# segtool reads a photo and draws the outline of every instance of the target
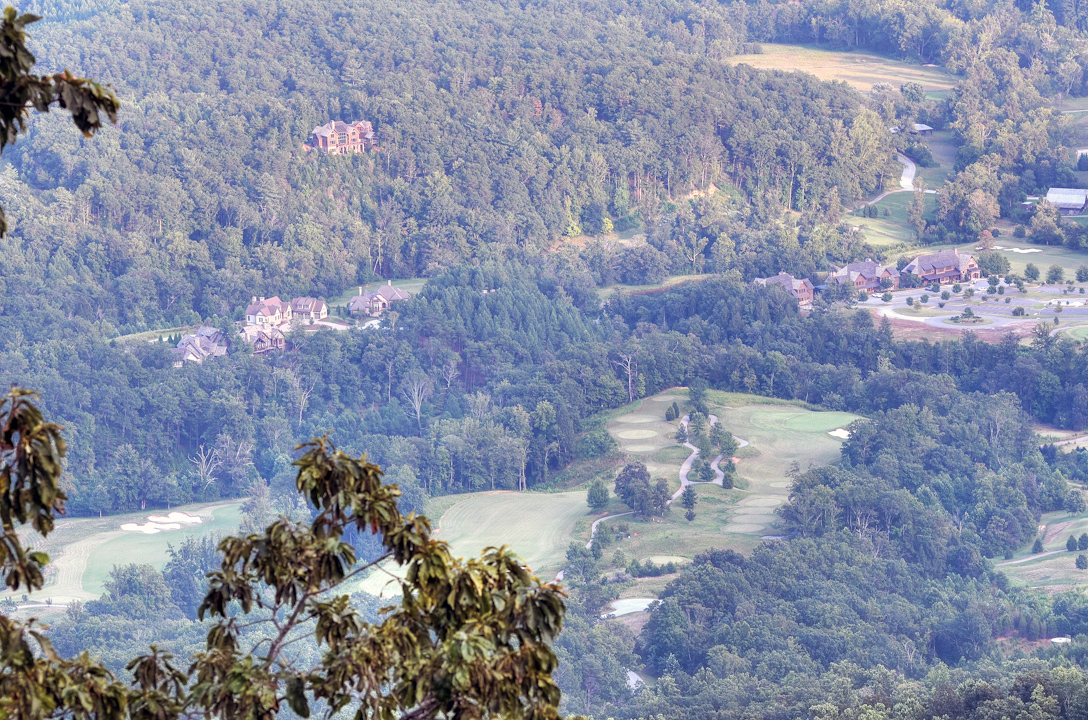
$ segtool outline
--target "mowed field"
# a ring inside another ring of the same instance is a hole
[[[1071,534],[1078,538],[1083,533],[1088,532],[1088,516],[1076,516],[1061,512],[1043,514],[1041,522],[1044,552],[1037,555],[1031,553],[1033,539],[1021,547],[1011,561],[995,559],[996,568],[1005,573],[1014,584],[1043,589],[1052,595],[1088,585],[1088,571],[1075,568],[1075,559],[1080,552],[1070,552],[1066,550],[1066,542]]]
[[[825,81],[837,80],[847,82],[863,93],[870,91],[873,85],[880,82],[887,82],[897,89],[906,82],[919,82],[932,97],[937,97],[954,87],[956,79],[938,67],[928,67],[904,62],[861,51],[832,51],[813,46],[764,43],[760,54],[739,55],[728,59],[729,64],[746,64],[759,69],[808,72]]]
[[[794,461],[804,468],[832,463],[839,459],[842,441],[829,435],[830,431],[850,425],[858,416],[839,412],[820,412],[757,396],[708,391],[708,403],[721,424],[734,435],[751,443],[738,451],[737,471],[740,479],[738,487],[727,491],[715,485],[695,485],[699,500],[694,523],[685,520],[681,508],[675,508],[663,518],[648,522],[626,517],[613,522],[627,522],[632,534],[614,546],[628,559],[663,561],[669,558],[690,558],[707,548],[731,548],[742,551],[749,550],[768,536],[780,532],[774,509],[788,501],[789,483],[787,472]],[[682,462],[691,453],[673,440],[679,422],[664,422],[665,409],[675,400],[682,408],[687,394],[685,389],[676,389],[642,400],[627,412],[616,416],[606,424],[629,460],[644,461],[653,477],[666,477],[672,489],[679,488],[678,472]],[[654,591],[649,578],[624,592],[625,597]],[[627,508],[615,500],[608,512],[624,512]]]
[[[161,570],[169,559],[168,545],[178,546],[186,537],[211,534],[224,535],[237,531],[240,519],[239,500],[206,504],[190,505],[172,509],[201,517],[203,522],[151,535],[120,530],[121,525],[127,523],[143,524],[149,515],[163,515],[170,511],[153,511],[96,518],[61,519],[46,540],[34,537],[29,544],[50,554],[51,561],[46,570],[46,586],[30,597],[33,602],[48,599],[60,604],[75,600],[84,601],[97,598],[102,592],[104,582],[113,566],[132,563],[149,564]],[[0,597],[21,600],[22,593],[3,593]]]
[[[553,493],[498,491],[439,497],[428,501],[426,514],[434,523],[436,537],[449,543],[454,556],[467,558],[480,556],[486,547],[499,547],[505,545],[524,559],[533,572],[543,579],[551,580],[563,566],[567,548],[572,539],[587,532],[591,521],[585,490]],[[403,570],[388,562],[384,567],[353,585],[354,589],[387,598],[400,592],[393,579],[403,577]]]

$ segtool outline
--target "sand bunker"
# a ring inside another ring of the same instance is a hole
[[[185,524],[202,523],[202,518],[182,512],[172,512],[165,516],[153,515],[148,517],[148,522],[142,524],[134,523],[125,523],[120,526],[120,530],[128,532],[137,532],[145,534],[155,534],[167,530],[179,529]]]
[[[652,430],[636,429],[634,430],[625,430],[617,433],[618,437],[622,439],[648,439],[656,436],[660,433]]]
[[[646,423],[663,421],[663,418],[659,418],[655,416],[645,415],[630,415],[618,418],[614,422],[627,424]]]
[[[828,432],[830,436],[842,439],[850,439],[850,432],[842,428],[838,428]]]
[[[659,445],[653,445],[637,444],[635,445],[625,445],[622,449],[627,452],[633,452],[637,453],[644,452],[653,452],[663,447]]]
[[[148,521],[156,523],[175,523],[198,524],[202,522],[202,518],[185,512],[174,511],[165,516],[155,516],[157,515],[148,516]]]

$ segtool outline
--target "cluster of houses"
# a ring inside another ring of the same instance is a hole
[[[255,353],[260,354],[275,350],[281,351],[286,348],[285,328],[294,323],[310,324],[327,319],[330,309],[324,300],[308,296],[282,300],[277,296],[267,298],[254,296],[245,310],[245,320],[238,334],[239,339],[253,347]],[[185,334],[173,350],[175,367],[181,367],[186,361],[201,364],[206,358],[227,355],[226,339],[220,330],[203,325],[191,334]],[[390,281],[376,290],[364,292],[360,286],[358,295],[352,297],[347,304],[349,313],[356,317],[378,317],[395,303],[412,297],[407,291],[393,287]]]
[[[977,262],[972,255],[952,249],[918,256],[900,271],[893,265],[883,265],[870,259],[832,269],[827,278],[827,286],[838,285],[849,285],[856,291],[871,293],[899,289],[901,275],[907,274],[915,276],[924,284],[946,284],[970,282],[981,278],[981,271]],[[811,305],[816,289],[809,279],[798,279],[784,272],[772,277],[754,279],[753,284],[780,286],[803,306]]]

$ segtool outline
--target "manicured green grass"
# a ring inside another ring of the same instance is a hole
[[[1014,584],[1023,585],[1045,589],[1049,592],[1062,592],[1076,588],[1088,586],[1088,571],[1078,570],[1075,566],[1075,558],[1083,551],[1071,552],[1066,551],[1066,542],[1071,534],[1078,538],[1083,533],[1088,532],[1088,514],[1076,516],[1061,512],[1045,513],[1039,523],[1044,527],[1044,552],[1060,551],[1053,555],[1035,558],[1031,552],[1033,541],[1028,542],[1014,554],[1014,560],[1025,560],[1014,564],[1003,565],[1004,559],[995,560],[999,570],[1005,573]]]
[[[679,509],[671,511],[663,521],[642,523],[639,536],[624,541],[628,557],[647,557],[655,555],[678,555],[688,557],[707,547],[751,548],[762,535],[775,533],[776,517],[773,510],[788,500],[789,482],[787,474],[794,461],[802,468],[836,462],[842,442],[826,433],[847,426],[858,417],[848,413],[814,411],[797,402],[793,404],[757,396],[711,391],[707,393],[711,412],[719,417],[719,422],[733,434],[751,443],[738,451],[738,488],[729,491],[710,485],[696,486],[701,495],[706,494],[701,517],[689,525]],[[615,416],[607,426],[630,458],[646,461],[654,477],[666,476],[672,489],[679,488],[678,471],[689,451],[676,445],[667,445],[676,423],[664,423],[663,412],[674,399],[684,408],[687,392],[683,389],[676,389],[645,399],[625,415]],[[651,439],[630,439],[630,428],[658,434]],[[648,449],[655,442],[658,450]]]
[[[239,523],[239,500],[185,506],[173,509],[202,517],[203,523],[161,532],[152,536],[119,530],[121,524],[146,522],[148,515],[164,515],[170,511],[156,510],[97,518],[61,519],[47,539],[34,538],[29,544],[50,554],[51,561],[46,570],[46,584],[42,591],[33,595],[32,599],[51,598],[58,602],[93,599],[101,594],[103,582],[115,564],[146,563],[161,569],[168,560],[167,544],[179,545],[187,536],[210,534],[227,534],[235,531]],[[3,593],[0,597],[20,598],[22,594]]]
[[[524,559],[535,572],[557,571],[561,565],[577,524],[588,516],[589,510],[586,500],[586,491],[548,493],[499,491],[464,495],[437,518],[438,538],[449,543],[454,555],[466,557],[478,557],[485,547],[507,545]]]
[[[863,228],[867,242],[878,247],[913,242],[915,234],[909,223],[908,207],[914,197],[912,192],[896,192],[873,204],[878,210],[878,217],[871,218],[852,213],[847,219],[848,222]],[[925,195],[925,217],[932,218],[936,210],[936,195]],[[889,215],[883,214],[886,209]]]
[[[766,43],[761,45],[763,53],[734,56],[727,61],[733,64],[746,64],[760,69],[809,72],[822,80],[838,80],[847,82],[862,92],[869,92],[875,83],[886,82],[896,88],[907,82],[918,82],[928,91],[947,91],[956,84],[955,77],[938,68],[929,68],[884,57],[868,52],[829,50],[816,46]]]
[[[952,177],[957,149],[950,130],[938,130],[930,137],[925,139],[926,144],[930,150],[934,160],[939,164],[935,167],[925,168],[918,166],[916,177],[921,177],[927,189],[936,190]]]
[[[649,285],[634,285],[618,283],[601,287],[597,291],[598,295],[602,301],[606,301],[618,292],[634,293],[651,292],[671,287],[688,282],[696,282],[708,279],[711,275],[677,275],[666,278],[663,282]]]
[[[1088,326],[1079,326],[1081,327],[1065,328],[1060,332],[1078,341],[1088,341]]]
[[[200,524],[150,535],[126,532],[103,543],[90,553],[82,580],[83,590],[97,595],[102,592],[104,583],[114,565],[134,563],[151,565],[161,570],[169,560],[168,546],[179,546],[189,536],[226,535],[237,531],[240,521],[240,503],[232,502],[209,507],[205,510],[210,517]],[[164,514],[159,511],[145,514]]]

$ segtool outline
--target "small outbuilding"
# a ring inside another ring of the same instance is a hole
[[[934,128],[926,124],[920,123],[915,123],[913,127],[913,134],[925,137],[933,136]]]

